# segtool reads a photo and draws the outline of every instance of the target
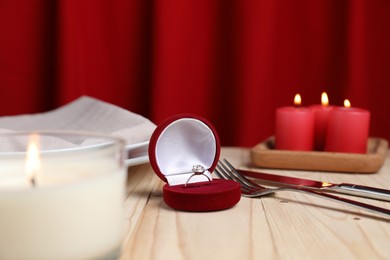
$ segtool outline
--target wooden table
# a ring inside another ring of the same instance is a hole
[[[225,259],[384,259],[390,259],[390,217],[383,217],[353,207],[308,195],[291,192],[281,192],[273,196],[254,199],[243,198],[235,207],[223,211],[200,213],[175,211],[165,205],[162,196],[162,187],[164,183],[155,175],[150,166],[146,164],[129,168],[128,197],[125,203],[126,211],[126,226],[121,259]],[[263,171],[332,182],[350,182],[390,189],[390,153],[388,153],[384,165],[378,173],[372,174],[329,173],[321,172],[268,170]],[[237,167],[244,168],[249,165],[249,149],[222,148],[221,158],[227,158]],[[390,203],[352,197],[354,199],[390,209]]]

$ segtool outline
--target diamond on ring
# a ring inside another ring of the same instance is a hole
[[[205,171],[204,167],[201,165],[194,165],[192,169],[192,172],[196,175],[200,175],[204,173]]]

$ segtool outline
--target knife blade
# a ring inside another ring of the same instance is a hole
[[[265,173],[255,171],[243,170],[236,170],[240,173],[246,176],[273,183],[286,185],[297,186],[303,187],[325,192],[331,192],[344,194],[357,196],[367,198],[386,201],[390,201],[390,190],[367,186],[355,184],[345,183],[332,183],[294,177]]]

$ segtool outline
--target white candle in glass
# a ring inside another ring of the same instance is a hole
[[[125,168],[118,157],[119,151],[118,145],[108,145],[103,148],[79,150],[65,152],[41,153],[41,169],[35,169],[39,174],[33,178],[36,185],[32,185],[31,179],[24,176],[25,157],[21,155],[0,157],[0,259],[93,259],[105,257],[120,247],[122,239],[124,217],[123,212],[124,191],[126,175]]]

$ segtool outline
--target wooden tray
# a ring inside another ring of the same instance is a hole
[[[274,138],[273,136],[262,142],[251,149],[251,160],[253,165],[264,168],[285,169],[306,170],[323,171],[357,173],[375,173],[382,167],[388,147],[388,142],[384,139],[370,137],[368,141],[367,152],[366,154],[343,153],[312,151],[308,152],[302,151],[274,150]]]

